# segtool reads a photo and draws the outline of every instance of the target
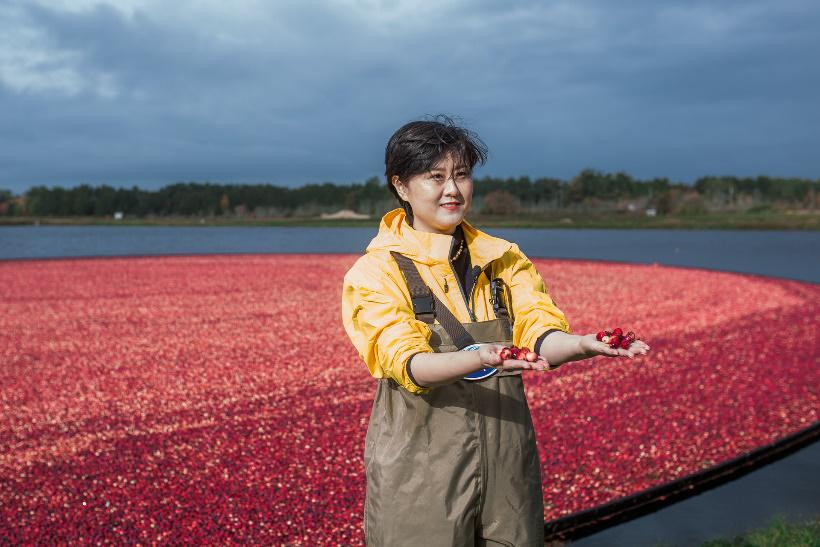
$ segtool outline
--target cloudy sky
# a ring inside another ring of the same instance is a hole
[[[0,187],[20,192],[33,185],[113,184],[156,188],[173,181],[268,182],[287,185],[326,181],[351,182],[382,174],[384,145],[394,130],[407,121],[440,112],[456,115],[488,143],[491,160],[477,175],[571,177],[585,167],[688,182],[707,174],[820,177],[820,4],[814,0],[690,0],[424,1],[334,0],[321,1],[211,0],[0,0]]]

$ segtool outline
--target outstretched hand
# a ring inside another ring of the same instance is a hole
[[[635,340],[627,349],[619,348],[613,348],[604,342],[596,340],[596,334],[588,334],[582,336],[580,340],[580,348],[587,357],[593,357],[599,355],[614,357],[624,356],[632,360],[637,355],[645,355],[649,352],[650,348],[646,343],[641,340]]]
[[[550,365],[543,357],[539,356],[536,361],[532,362],[520,359],[502,359],[500,355],[502,349],[507,346],[496,344],[484,344],[479,348],[479,353],[482,363],[486,367],[494,367],[500,371],[517,370],[533,370],[542,371],[549,370]]]

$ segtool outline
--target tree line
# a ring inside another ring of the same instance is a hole
[[[137,187],[117,188],[107,185],[93,186],[84,184],[70,188],[34,186],[19,197],[0,188],[0,214],[27,216],[111,216],[118,212],[133,217],[194,216],[226,216],[245,217],[309,216],[346,209],[370,215],[379,215],[396,206],[396,201],[380,178],[372,177],[363,183],[345,184],[323,183],[291,188],[269,184],[226,184],[190,182],[169,184],[157,190],[145,190]],[[727,176],[699,178],[693,185],[671,182],[665,178],[638,180],[625,173],[605,173],[588,169],[567,181],[551,178],[507,178],[485,177],[474,180],[474,209],[483,214],[612,211],[654,209],[658,214],[761,210],[775,207],[812,209],[816,208],[820,180],[766,177],[742,178]]]

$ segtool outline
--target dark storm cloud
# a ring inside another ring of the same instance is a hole
[[[53,2],[16,2],[0,11],[0,71],[0,186],[20,191],[34,184],[105,183],[151,187],[178,180],[295,183],[362,180],[383,170],[383,145],[393,130],[408,119],[439,112],[459,114],[490,146],[491,158],[485,174],[570,177],[585,167],[686,180],[710,173],[817,177],[820,167],[816,154],[820,109],[813,95],[820,79],[815,60],[820,50],[820,8],[813,2],[556,2],[460,2],[379,6],[379,2],[203,3],[134,1],[67,9]]]

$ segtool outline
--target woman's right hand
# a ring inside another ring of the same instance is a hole
[[[478,351],[483,367],[494,367],[500,371],[517,370],[531,370],[544,371],[549,370],[550,365],[543,357],[539,356],[535,363],[520,359],[510,359],[502,360],[500,356],[501,350],[506,346],[498,344],[482,344]]]

